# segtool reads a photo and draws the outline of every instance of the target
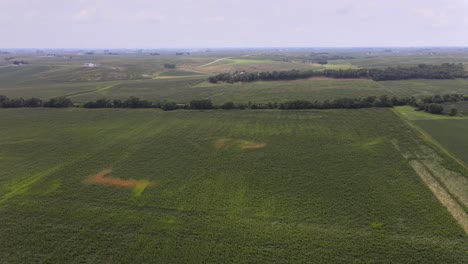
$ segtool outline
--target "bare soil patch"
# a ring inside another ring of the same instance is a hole
[[[244,140],[224,138],[222,138],[214,141],[214,145],[215,149],[220,150],[228,148],[238,148],[247,150],[251,150],[264,148],[267,144],[265,143],[260,143]]]
[[[252,150],[255,149],[260,149],[265,147],[267,145],[264,143],[260,143],[258,144],[252,144],[242,145],[241,148],[244,149]]]
[[[145,180],[125,179],[106,177],[106,176],[110,174],[112,170],[112,168],[108,168],[103,170],[95,175],[91,175],[86,179],[85,183],[92,185],[100,185],[120,187],[132,188],[146,188],[147,186],[154,185],[154,183]]]
[[[226,140],[224,139],[219,139],[215,141],[215,148],[218,149],[224,149],[226,145]]]

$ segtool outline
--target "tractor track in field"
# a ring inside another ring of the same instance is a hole
[[[408,162],[408,164],[416,173],[422,181],[429,189],[437,199],[448,211],[465,232],[468,233],[468,215],[467,211],[468,205],[468,195],[465,190],[468,186],[468,179],[464,173],[467,170],[465,164],[458,159],[423,131],[418,128],[403,116],[399,114],[396,110],[393,110],[395,114],[401,118],[409,128],[415,132],[418,139],[414,138],[415,141],[420,140],[427,144],[422,146],[416,142],[421,148],[417,151],[411,151],[399,145],[396,140],[392,140],[392,144],[403,156]],[[452,170],[443,165],[444,159],[451,159],[455,163],[460,166],[460,170]]]
[[[110,89],[119,84],[121,84],[121,82],[117,83],[115,83],[107,86],[95,89],[82,91],[75,92],[64,95],[64,97],[68,98],[80,95],[93,93],[98,92],[99,92]]]
[[[221,58],[205,64],[198,66],[198,68],[205,67],[218,62],[231,58],[232,57],[224,57],[226,58]]]

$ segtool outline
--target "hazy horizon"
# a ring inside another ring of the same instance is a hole
[[[95,48],[91,47],[87,48],[67,47],[29,47],[25,48],[21,47],[0,47],[0,51],[17,50],[74,50],[72,51],[81,50],[92,50],[96,51],[113,50],[134,50],[132,51],[141,50],[166,50],[170,51],[175,50],[214,50],[212,51],[221,50],[243,50],[256,49],[261,50],[270,49],[275,50],[282,49],[299,50],[303,49],[305,50],[312,49],[319,50],[328,49],[332,50],[334,49],[338,50],[359,49],[400,49],[404,50],[417,49],[468,49],[468,45],[464,46],[354,46],[332,47],[334,46],[299,47],[301,46],[267,47],[258,46],[220,47],[209,46],[191,47],[190,46],[184,47],[156,47],[152,48],[150,47],[144,48],[138,47],[118,48],[120,47],[111,48],[101,47]]]
[[[285,0],[218,1],[210,0],[190,1],[186,0],[164,1],[136,0],[132,1],[92,0],[0,0],[0,8],[5,11],[0,18],[0,33],[3,37],[0,45],[8,49],[116,49],[239,48],[355,48],[388,47],[400,48],[415,47],[468,47],[468,0],[454,0],[450,1],[434,0],[421,1],[383,0],[378,2],[367,0],[333,0],[327,1]]]

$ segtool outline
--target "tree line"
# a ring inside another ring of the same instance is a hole
[[[188,103],[180,104],[170,101],[153,102],[133,97],[123,100],[118,99],[110,100],[104,98],[86,102],[81,104],[75,104],[68,98],[62,97],[54,98],[44,101],[37,98],[32,98],[28,99],[18,98],[11,99],[5,96],[0,96],[0,108],[7,108],[34,107],[45,107],[58,108],[69,107],[98,108],[159,108],[166,111],[181,109],[206,110],[213,109],[282,109],[286,110],[303,109],[356,109],[378,107],[376,108],[408,105],[420,110],[435,114],[442,114],[444,110],[443,103],[466,101],[468,97],[460,94],[447,94],[443,95],[436,95],[423,98],[387,96],[388,95],[376,96],[370,96],[362,98],[339,98],[331,100],[320,101],[294,100],[283,102],[253,103],[254,102],[242,103],[226,102],[222,104],[218,105],[213,104],[211,100],[206,99],[200,100],[193,100]],[[452,110],[451,114],[456,115],[458,111]]]
[[[362,78],[371,79],[377,81],[393,80],[416,79],[445,79],[468,78],[468,75],[464,68],[463,64],[447,63],[438,65],[422,64],[415,66],[407,66],[389,67],[382,69],[343,69],[333,70],[335,69],[301,71],[297,70],[281,71],[263,72],[249,73],[242,71],[238,71],[231,73],[223,73],[207,78],[210,83],[224,82],[230,83],[241,82],[268,81],[281,80],[289,80],[302,79],[314,77],[347,78]]]
[[[12,108],[33,107],[31,108],[38,107],[63,108],[67,107],[71,107],[75,104],[68,98],[64,97],[53,98],[44,101],[38,98],[33,97],[28,99],[18,98],[9,98],[0,94],[0,108]]]

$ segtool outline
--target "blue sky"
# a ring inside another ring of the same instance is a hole
[[[318,1],[312,0],[192,0],[133,0],[129,1],[113,0],[0,0],[0,47],[9,48],[168,48],[191,47],[335,47],[378,46],[468,46],[468,0],[322,0]]]

